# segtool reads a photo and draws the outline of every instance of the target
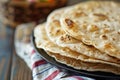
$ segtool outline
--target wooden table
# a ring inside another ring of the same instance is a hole
[[[24,61],[17,56],[15,52],[14,45],[14,37],[13,39],[14,35],[14,30],[9,27],[2,26],[0,23],[0,80],[32,80],[32,76],[31,71],[27,66]]]

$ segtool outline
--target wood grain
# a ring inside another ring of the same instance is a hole
[[[31,71],[27,66],[24,61],[17,56],[16,57],[14,46],[14,30],[9,27],[7,27],[3,26],[1,27],[0,25],[0,34],[1,32],[0,37],[0,80],[32,80],[32,76]],[[5,28],[1,28],[3,27]]]
[[[13,56],[12,65],[11,76],[11,80],[32,80],[32,72],[31,71],[22,59],[20,58],[14,53]]]
[[[0,38],[0,80],[9,80],[10,78],[11,64],[12,60],[11,62],[12,50],[12,45],[13,47],[12,43],[13,39],[12,41],[13,37],[13,30],[8,28],[9,27],[6,27],[2,26],[5,28],[1,28],[0,33],[1,31]]]

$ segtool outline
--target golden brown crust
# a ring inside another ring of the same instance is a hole
[[[120,59],[120,40],[119,36],[120,24],[120,3],[117,3],[113,1],[87,1],[89,2],[84,2],[74,6],[71,8],[66,10],[62,16],[60,20],[61,22],[62,27],[68,34],[77,39],[82,41],[84,43],[88,45],[92,45],[96,48],[100,50],[101,52],[105,52],[107,54],[111,56],[113,56]],[[74,16],[79,12],[82,12],[86,14],[87,15],[78,17]],[[66,19],[70,21],[68,22],[72,22],[69,26],[67,21],[66,23]],[[72,24],[72,28],[71,26]]]
[[[111,72],[115,74],[120,74],[120,70],[119,67],[112,66],[107,64],[100,63],[96,63],[86,62],[80,60],[76,60],[76,59],[64,56],[61,55],[57,53],[53,53],[48,51],[47,53],[51,56],[55,58],[58,62],[65,64],[74,68],[77,69],[91,71],[98,71]]]

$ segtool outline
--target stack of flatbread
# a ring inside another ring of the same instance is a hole
[[[75,5],[60,9],[53,11],[48,17],[46,22],[37,26],[34,31],[35,41],[37,47],[45,50],[47,54],[48,54],[52,57],[54,57],[57,61],[72,67],[76,69],[91,71],[96,71],[111,72],[115,74],[120,74],[120,3],[115,2],[111,1],[86,1],[88,2],[83,2]]]

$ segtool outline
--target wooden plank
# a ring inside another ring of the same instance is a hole
[[[20,58],[15,54],[13,56],[12,65],[11,76],[11,80],[32,80],[32,72],[31,71],[22,59]]]
[[[13,45],[14,40],[14,29],[13,31],[10,27],[0,26],[0,80],[32,80],[32,76],[31,71],[24,62],[23,60],[22,60],[14,54],[12,54],[16,52],[13,52],[14,48],[13,50],[14,46],[13,48],[14,44]]]
[[[9,80],[10,76],[11,63],[12,49],[13,46],[11,46],[12,44],[13,34],[13,30],[9,28],[2,25],[0,25],[0,80]]]
[[[0,62],[0,80],[9,80],[10,77],[10,73],[11,61],[10,59],[12,58],[4,56],[1,58],[0,59],[1,59]]]
[[[0,74],[2,77],[2,70],[4,66],[5,62],[5,58],[2,58],[0,61],[0,65],[1,63],[0,68]]]

